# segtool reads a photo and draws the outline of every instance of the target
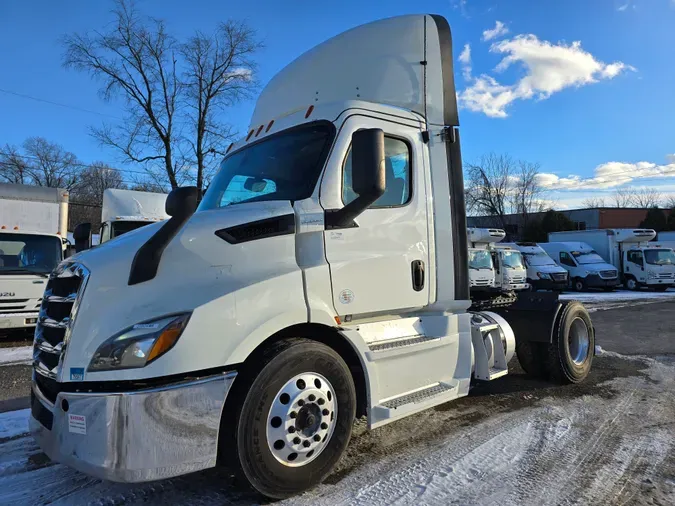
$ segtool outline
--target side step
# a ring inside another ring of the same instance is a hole
[[[383,401],[373,409],[377,412],[377,418],[390,420],[398,418],[455,399],[458,395],[458,386],[454,384],[440,382]]]
[[[370,361],[381,360],[400,355],[405,355],[424,351],[444,344],[441,338],[419,335],[384,341],[377,342],[370,345],[366,354],[366,358]]]

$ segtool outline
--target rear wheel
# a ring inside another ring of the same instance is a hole
[[[294,339],[278,343],[266,353],[261,367],[244,398],[236,423],[236,462],[252,487],[269,498],[282,499],[295,495],[321,482],[337,463],[349,442],[356,408],[356,396],[354,384],[348,366],[334,350],[320,343],[305,339]]]
[[[552,342],[548,347],[547,368],[550,379],[559,383],[578,383],[584,380],[589,374],[595,347],[595,341],[594,330],[588,313],[582,304],[576,301],[570,301],[563,306],[555,323]]]
[[[527,374],[535,378],[544,379],[547,373],[546,367],[547,355],[547,344],[545,343],[521,340],[517,340],[515,349],[520,365]]]

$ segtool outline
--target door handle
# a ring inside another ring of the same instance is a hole
[[[425,275],[424,262],[420,260],[416,260],[411,263],[412,279],[413,289],[419,292],[424,288],[425,280]]]

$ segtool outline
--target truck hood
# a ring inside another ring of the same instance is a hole
[[[30,274],[26,275],[14,274],[0,274],[0,310],[3,310],[3,306],[13,307],[24,306],[20,311],[36,310],[37,299],[41,298],[46,286],[47,279],[43,277]],[[19,303],[7,301],[15,301],[18,300],[24,301]]]
[[[128,282],[131,265],[138,250],[164,223],[157,223],[138,229],[71,258],[90,271],[74,323],[64,365],[71,367],[86,367],[99,345],[105,340],[135,324],[171,314],[195,311],[208,304],[217,303],[223,312],[222,319],[234,312],[231,294],[241,288],[251,286],[270,278],[282,278],[290,272],[302,288],[302,276],[296,263],[294,235],[286,235],[265,240],[231,244],[216,235],[215,231],[271,217],[294,214],[290,202],[257,202],[235,205],[231,207],[195,213],[166,247],[160,262],[157,274],[153,279],[129,286]],[[107,373],[94,373],[103,380]],[[130,369],[128,373],[133,374],[140,370]],[[216,302],[223,297],[229,297],[226,301]],[[273,248],[274,255],[269,255],[269,248]],[[186,331],[193,325],[191,320]],[[298,299],[305,301],[300,293]]]
[[[566,270],[559,266],[554,264],[548,265],[530,266],[529,268],[534,271],[548,274],[555,273],[566,273]]]
[[[579,268],[586,270],[591,273],[598,273],[602,271],[612,270],[613,271],[619,271],[615,266],[608,263],[595,263],[591,264],[579,264]]]

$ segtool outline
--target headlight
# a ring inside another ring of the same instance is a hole
[[[650,271],[649,270],[647,274],[649,279],[653,279],[657,278],[657,276],[655,272]]]
[[[552,279],[551,278],[550,274],[547,273],[537,272],[537,276],[541,279],[548,280]]]
[[[109,339],[100,345],[89,364],[88,371],[104,371],[144,367],[170,350],[175,344],[189,321],[190,314],[180,314],[134,325]]]

